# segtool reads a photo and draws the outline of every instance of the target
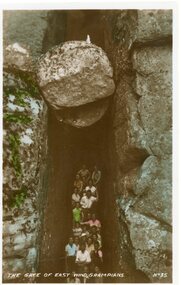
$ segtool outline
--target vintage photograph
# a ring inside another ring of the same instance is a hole
[[[172,277],[172,38],[173,9],[97,9],[45,10],[40,10],[3,10],[3,229],[3,261],[3,283],[172,283]]]

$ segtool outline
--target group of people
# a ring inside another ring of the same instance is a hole
[[[83,277],[79,279],[74,277],[74,272],[83,274],[91,272],[92,273],[100,273],[102,269],[103,259],[102,247],[101,228],[101,223],[97,216],[97,208],[98,204],[100,187],[101,175],[101,171],[95,166],[92,174],[87,168],[84,164],[81,169],[77,172],[74,183],[74,189],[72,195],[72,235],[69,240],[65,248],[66,256],[66,262],[67,272],[71,273],[70,279],[66,280],[70,283],[88,283],[88,279]],[[98,283],[102,283],[102,278],[100,277],[95,279],[93,282]]]

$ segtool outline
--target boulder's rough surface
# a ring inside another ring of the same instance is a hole
[[[45,163],[47,150],[47,108],[39,93],[38,89],[33,78],[22,69],[22,65],[16,65],[13,70],[8,70],[7,65],[3,78],[3,90],[4,98],[3,102],[4,120],[4,134],[3,139],[4,147],[3,158],[4,162],[3,181],[3,200],[4,204],[3,223],[3,278],[5,282],[13,282],[22,281],[26,282],[22,275],[27,272],[35,272],[37,267],[37,261],[39,250],[39,244],[41,229],[42,214],[43,208],[42,208],[45,191],[43,194],[43,184],[45,180],[44,174],[46,169]],[[20,278],[10,280],[7,273],[21,273]],[[19,59],[15,50],[15,58],[18,62],[21,61],[21,53]],[[13,52],[11,49],[11,57],[13,63]]]
[[[56,110],[62,107],[74,107],[84,105],[112,95],[114,91],[113,71],[109,61],[104,51],[100,48],[92,44],[85,41],[74,41],[70,42],[67,42],[50,50],[39,59],[37,66],[37,76],[39,85],[47,102]]]
[[[92,44],[85,41],[74,41],[70,42],[66,42],[53,48],[44,55],[41,56],[37,64],[37,79],[45,99],[51,107],[55,110],[55,114],[59,121],[80,128],[90,126],[102,118],[108,108],[109,102],[108,98],[113,94],[114,90],[113,71],[109,61],[104,51],[100,48]]]

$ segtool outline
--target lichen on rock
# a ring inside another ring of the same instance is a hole
[[[3,251],[4,261],[3,259],[4,274],[3,279],[7,280],[6,272],[18,272],[23,273],[31,269],[36,265],[37,259],[36,255],[29,254],[30,249],[36,247],[36,251],[39,251],[37,242],[40,232],[39,232],[41,223],[40,218],[42,211],[41,205],[42,201],[41,187],[43,178],[41,162],[45,159],[47,150],[46,135],[46,128],[47,108],[39,93],[38,88],[32,74],[30,73],[31,67],[27,70],[23,68],[21,64],[5,66],[3,77],[3,91],[4,95],[3,106],[3,115],[4,131],[3,142],[4,148],[3,157],[4,161],[3,184],[3,195],[4,209],[3,218],[4,222],[3,229],[4,240],[3,247]],[[11,64],[18,57],[21,62],[22,56],[18,53],[22,53],[22,49],[16,45],[13,49],[9,48],[12,59]],[[27,55],[24,49],[22,54]],[[16,46],[19,50],[13,50]],[[14,60],[13,53],[15,54]]]

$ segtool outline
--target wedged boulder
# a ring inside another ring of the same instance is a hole
[[[55,110],[59,110],[62,107],[75,107],[90,103],[108,97],[113,94],[115,87],[113,79],[113,71],[109,61],[104,51],[99,47],[86,41],[69,41],[53,48],[40,58],[37,64],[37,78],[39,85],[46,100]]]
[[[55,111],[56,118],[61,122],[64,123],[71,125],[78,128],[85,127],[87,127],[95,123],[102,118],[108,108],[109,104],[109,98],[106,98],[106,99],[95,102],[78,107],[70,108],[65,108],[59,111]]]

